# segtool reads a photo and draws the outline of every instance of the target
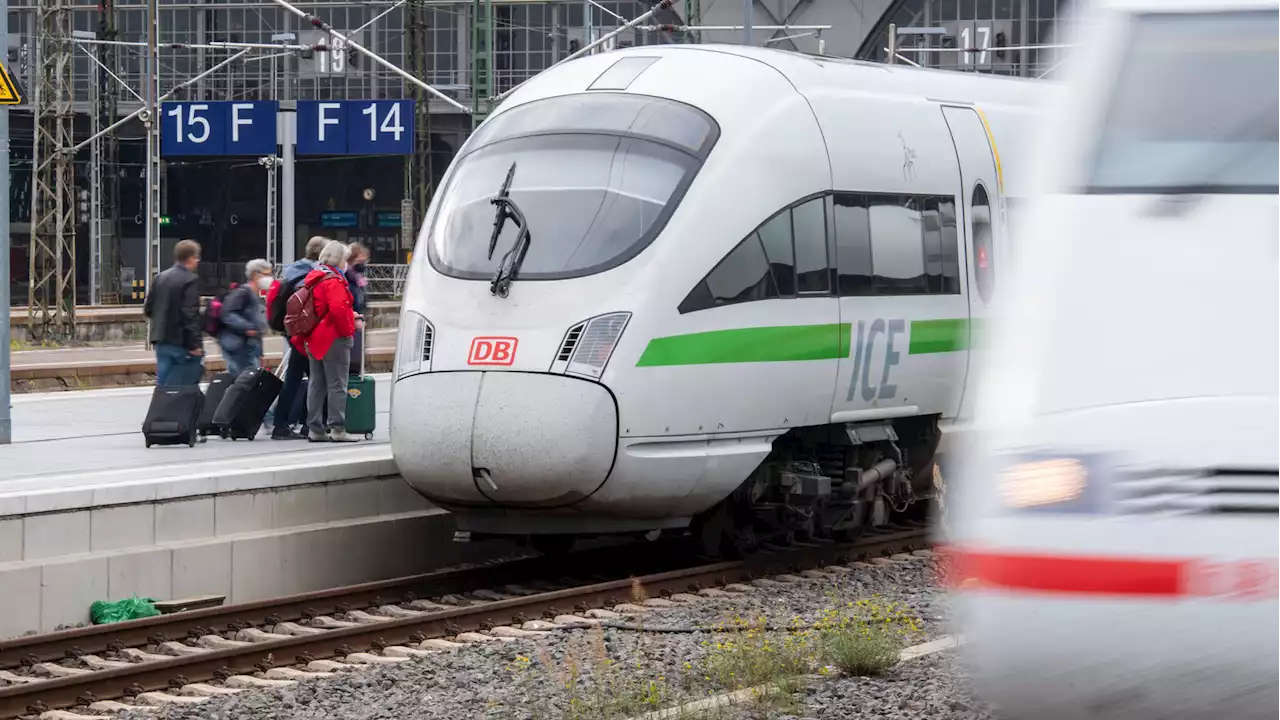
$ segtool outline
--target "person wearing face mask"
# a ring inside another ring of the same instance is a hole
[[[274,279],[272,265],[266,259],[256,259],[248,262],[245,267],[247,283],[231,291],[224,300],[221,318],[222,327],[217,336],[229,373],[238,375],[245,370],[259,367],[263,349],[262,338],[267,329],[267,321],[261,293],[269,289]]]
[[[359,243],[353,243],[348,246],[351,254],[345,275],[353,298],[353,310],[357,319],[363,321],[367,299],[367,279],[365,275],[366,267],[370,254],[367,248]],[[362,367],[360,360],[363,349],[364,333],[362,323],[353,337],[350,372],[351,375],[359,375]]]

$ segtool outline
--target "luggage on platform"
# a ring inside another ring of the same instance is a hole
[[[258,433],[268,410],[279,394],[283,384],[275,374],[265,368],[256,368],[243,371],[226,391],[214,414],[213,421],[223,438],[235,439],[246,438],[252,440]]]
[[[365,355],[363,342],[359,342],[359,374],[348,376],[347,391],[348,396],[345,415],[346,432],[355,435],[364,435],[366,439],[371,439],[376,427],[376,398],[374,377],[365,374]]]
[[[233,373],[223,372],[214,376],[210,382],[205,392],[205,401],[197,425],[197,432],[202,436],[219,433],[219,429],[215,424],[213,419],[217,409],[226,391],[235,381],[236,377]]]
[[[146,446],[184,444],[194,447],[198,439],[197,424],[206,398],[198,385],[156,386],[142,429]]]

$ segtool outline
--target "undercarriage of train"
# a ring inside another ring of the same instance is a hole
[[[693,521],[690,530],[704,555],[738,558],[764,546],[836,541],[849,543],[870,528],[896,523],[924,523],[933,500],[941,495],[940,475],[935,471],[934,456],[941,436],[934,417],[870,423],[795,429],[774,442],[774,451],[732,495]]]

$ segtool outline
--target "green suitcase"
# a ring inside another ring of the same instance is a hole
[[[376,427],[376,401],[375,382],[372,376],[365,374],[365,356],[362,332],[358,332],[359,337],[355,339],[356,350],[359,354],[359,374],[351,374],[348,378],[346,416],[346,432],[357,435],[364,435],[366,439],[371,439]]]
[[[372,439],[372,435],[376,427],[376,415],[375,382],[373,377],[369,375],[353,375],[348,378],[346,414],[346,431],[352,434],[359,435],[363,434],[366,439]]]

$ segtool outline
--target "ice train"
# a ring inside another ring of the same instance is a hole
[[[1280,531],[1280,313],[1277,308],[1280,219],[1280,127],[1278,121],[1280,17],[1276,0],[1104,0],[1080,4],[1068,26],[1080,32],[1055,109],[1048,113],[1032,179],[1034,226],[1016,232],[1023,246],[1013,278],[992,312],[986,373],[976,384],[975,431],[960,443],[949,502],[958,612],[978,690],[1007,716],[1053,720],[1275,718],[1280,711],[1277,536]]]
[[[404,477],[417,491],[451,512],[470,537],[527,535],[539,549],[562,548],[581,535],[693,530],[707,552],[734,553],[771,539],[851,536],[936,494],[933,458],[944,427],[967,412],[967,380],[982,353],[971,350],[972,333],[1000,284],[999,269],[1010,251],[1006,200],[1019,198],[1024,180],[1016,165],[1050,84],[807,56],[783,51],[708,45],[645,47],[584,57],[543,72],[519,88],[460,148],[424,221],[403,297],[390,430],[394,457]]]

